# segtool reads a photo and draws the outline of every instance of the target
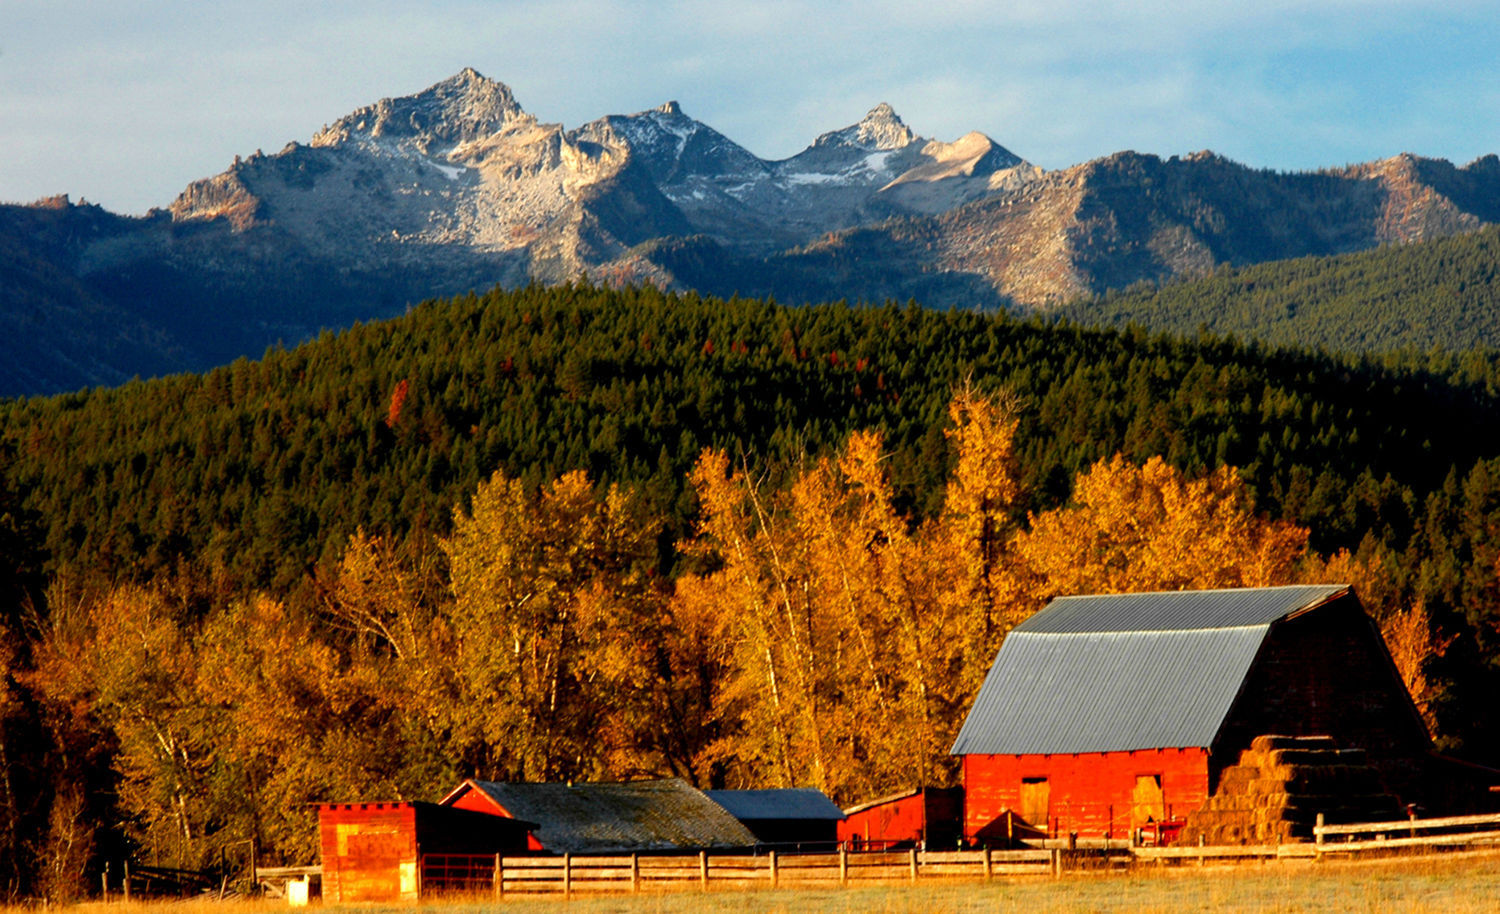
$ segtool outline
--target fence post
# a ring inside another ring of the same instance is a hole
[[[131,899],[130,872],[129,863],[126,859],[122,865],[122,878],[123,900],[128,905]]]
[[[910,850],[909,864],[910,874],[910,879],[914,884],[918,878],[918,853],[916,847]]]
[[[993,877],[992,854],[990,847],[986,846],[984,850],[984,858],[983,862],[985,879],[988,880]]]
[[[1062,851],[1058,848],[1054,848],[1050,850],[1051,860],[1052,874],[1054,878],[1060,878],[1062,871]]]
[[[1200,833],[1199,838],[1199,866],[1201,867],[1205,865],[1206,857],[1206,853],[1204,850],[1206,843],[1206,836]]]
[[[571,863],[571,853],[565,853],[563,860],[563,884],[565,899],[571,899],[571,894],[572,870]]]
[[[1321,812],[1316,815],[1314,834],[1315,834],[1315,859],[1320,859],[1325,836],[1321,833],[1325,823],[1325,815]]]
[[[774,888],[778,886],[779,878],[777,862],[777,852],[773,850],[769,852],[769,873],[771,886]]]
[[[844,848],[840,846],[839,853],[839,870],[840,886],[845,887],[848,883],[848,851]]]
[[[631,889],[632,893],[637,893],[640,889],[640,879],[639,856],[637,853],[631,853]]]
[[[706,891],[709,883],[709,866],[706,851],[700,851],[699,859],[700,867],[700,877],[702,889]]]
[[[503,858],[501,853],[496,853],[494,859],[493,884],[493,893],[494,897],[497,901],[503,898],[504,890],[503,881],[504,877],[503,868]]]

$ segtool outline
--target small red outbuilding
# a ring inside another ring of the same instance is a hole
[[[846,809],[844,821],[839,824],[838,835],[841,845],[851,850],[883,850],[914,847],[935,850],[957,849],[962,832],[963,788],[919,787],[872,800]]]
[[[422,862],[440,856],[484,857],[525,852],[533,823],[428,803],[400,801],[318,805],[323,894],[327,902],[384,902],[417,899],[423,890]]]

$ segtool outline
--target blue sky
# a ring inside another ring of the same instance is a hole
[[[132,214],[168,204],[189,181],[222,171],[234,157],[308,139],[320,126],[380,97],[410,94],[469,66],[510,85],[523,107],[543,120],[573,126],[606,114],[639,111],[670,99],[764,158],[786,157],[886,100],[921,135],[949,140],[976,129],[1045,169],[1064,167],[1124,149],[1167,155],[1209,149],[1255,167],[1302,170],[1382,158],[1405,151],[1464,163],[1500,149],[1500,4],[1462,0],[1344,0],[1337,2],[1182,0],[1124,3],[1099,0],[1012,0],[1008,2],[689,2],[412,0],[205,2],[201,0],[0,0],[0,201],[23,202],[62,192]]]

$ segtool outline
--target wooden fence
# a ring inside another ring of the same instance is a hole
[[[984,879],[1005,876],[1045,876],[1060,871],[1062,851],[1035,849],[1014,851],[995,850],[935,852],[780,854],[773,852],[762,855],[701,854],[689,856],[630,855],[626,856],[488,857],[465,855],[424,855],[421,880],[423,894],[492,892],[496,897],[544,894],[610,894],[698,889],[702,890],[765,887],[830,887],[939,879]]]
[[[1337,825],[1324,825],[1324,815],[1319,814],[1314,829],[1314,849],[1316,854],[1349,853],[1407,848],[1430,848],[1500,844],[1500,814],[1489,814]]]

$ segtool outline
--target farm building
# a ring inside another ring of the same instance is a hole
[[[954,849],[958,847],[962,833],[963,789],[957,788],[919,787],[869,801],[845,809],[845,819],[838,827],[839,843],[852,850],[885,850],[899,848]]]
[[[518,819],[507,819],[423,802],[372,802],[344,804],[322,804],[318,806],[323,895],[328,902],[372,902],[416,899],[420,892],[422,859],[450,855],[487,855],[525,852],[532,823]]]
[[[441,806],[535,822],[530,839],[531,850],[552,853],[593,854],[686,851],[753,847],[757,837],[721,806],[679,778],[617,783],[500,783],[468,779],[442,799]]]
[[[1430,787],[1446,772],[1375,626],[1347,585],[1321,585],[1060,598],[1011,632],[1000,650],[951,751],[961,757],[967,796],[964,831],[968,841],[982,840],[1008,812],[1052,834],[1123,838],[1145,827],[1166,842],[1181,827],[1216,843],[1262,842],[1306,835],[1316,811],[1349,817],[1396,814],[1399,802],[1439,803]]]
[[[752,832],[759,844],[776,846],[783,849],[832,850],[838,840],[839,826],[845,815],[823,792],[811,788],[785,789],[709,790],[704,792],[707,797],[721,806]]]

